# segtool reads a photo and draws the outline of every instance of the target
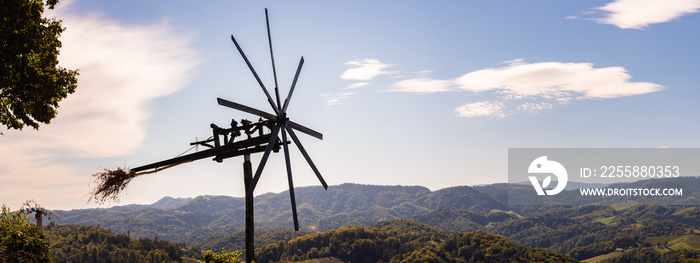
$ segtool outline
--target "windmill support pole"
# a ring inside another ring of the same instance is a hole
[[[244,170],[244,183],[246,191],[245,200],[246,205],[245,210],[245,218],[246,222],[245,229],[246,262],[250,263],[254,261],[254,222],[253,199],[253,194],[248,190],[251,184],[253,177],[252,165],[250,159],[250,154],[245,154],[243,166]]]
[[[42,229],[43,224],[42,221],[42,213],[41,211],[37,211],[35,215],[36,224],[40,230],[41,229]]]

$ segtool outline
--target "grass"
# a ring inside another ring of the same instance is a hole
[[[674,215],[681,215],[690,210],[694,209],[694,207],[690,207],[688,208],[682,209],[677,211],[672,214]]]
[[[665,244],[670,250],[691,249],[695,250],[700,249],[700,235],[683,235],[681,236],[670,236],[656,237],[648,238],[643,240],[644,243],[648,243],[653,245],[660,244]]]
[[[653,245],[660,244],[667,244],[667,248],[661,249],[657,249],[661,251],[678,250],[682,250],[689,249],[696,250],[700,249],[700,235],[682,235],[680,236],[667,236],[646,238],[641,242],[646,243]],[[606,254],[587,259],[582,261],[583,262],[590,263],[599,262],[603,260],[613,258],[623,254],[619,252],[612,252],[607,254]],[[604,223],[605,220],[609,222],[613,219],[607,218],[598,218],[593,220]]]
[[[663,244],[667,241],[669,245],[672,245],[682,241],[685,236],[663,236],[661,237],[653,237],[642,240],[643,243],[648,243],[654,245],[659,244]]]
[[[694,249],[700,249],[700,235],[692,235],[684,242],[690,246]]]
[[[524,218],[524,217],[517,213],[511,210],[507,211],[502,210],[498,209],[492,209],[488,212],[492,213],[495,212],[503,212],[508,214],[512,214],[518,217],[519,218]]]
[[[612,204],[612,208],[619,211],[620,210],[624,210],[636,205],[640,204],[638,203],[640,202],[632,200],[628,200],[622,203]]]
[[[601,255],[591,258],[582,261],[580,262],[587,263],[592,263],[599,262],[603,260],[614,258],[619,256],[623,254],[624,253],[618,252],[612,252],[607,254]]]
[[[314,263],[342,263],[343,261],[333,257],[326,257],[328,258],[315,259],[307,260],[303,262]]]
[[[615,217],[616,216],[611,216],[613,217],[601,218],[597,218],[593,219],[593,222],[600,222],[606,225],[610,225],[610,224]]]
[[[695,249],[686,243],[679,243],[674,245],[668,248],[671,250],[680,250]]]
[[[669,248],[674,250],[685,249],[693,249],[695,250],[700,249],[700,236],[696,235],[686,235],[679,238],[669,241],[669,244],[674,244],[669,247]]]

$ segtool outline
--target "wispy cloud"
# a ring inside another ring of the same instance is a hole
[[[481,102],[476,102],[463,105],[459,107],[454,110],[455,114],[460,117],[485,117],[502,118],[508,116],[503,111],[505,107],[504,103],[498,102],[493,102],[483,101]]]
[[[385,69],[395,64],[386,64],[381,62],[377,59],[356,59],[345,63],[346,65],[350,65],[351,67],[343,72],[340,77],[342,80],[352,80],[363,81],[359,82],[353,83],[343,88],[345,90],[362,88],[372,84],[368,81],[378,76],[386,74],[395,74],[395,71],[385,71]],[[343,101],[344,101],[357,94],[356,92],[340,92],[342,93],[328,94],[323,94],[321,95],[329,98],[326,105],[331,106],[343,105]]]
[[[383,70],[389,67],[394,65],[381,63],[378,59],[358,59],[344,63],[347,65],[353,66],[351,68],[346,70],[341,74],[340,78],[346,80],[360,80],[364,81],[369,80],[375,77],[380,75],[393,73],[393,72]]]
[[[357,82],[359,83],[354,83],[344,88],[345,89],[356,89],[364,87],[369,85],[371,83],[367,82]]]
[[[88,180],[87,175],[78,173],[79,168],[60,162],[72,158],[98,158],[122,156],[133,152],[146,137],[145,123],[149,116],[148,104],[152,100],[175,92],[185,87],[190,72],[197,63],[194,53],[189,47],[191,36],[180,33],[166,23],[151,25],[129,25],[95,16],[78,16],[67,12],[64,2],[62,8],[50,13],[49,16],[59,16],[63,21],[62,25],[67,28],[61,37],[62,45],[60,59],[63,67],[79,70],[78,87],[75,93],[69,96],[61,105],[58,116],[51,124],[42,126],[40,131],[11,131],[1,138],[3,147],[13,153],[0,158],[0,198],[5,202],[19,203],[28,197],[42,199],[41,189],[64,183],[66,187],[54,192],[65,192],[64,198],[72,201],[83,197]],[[47,202],[41,202],[47,206],[58,201],[55,195]],[[76,191],[77,187],[84,191]]]
[[[327,97],[328,97],[328,99],[326,103],[326,105],[331,106],[343,105],[343,102],[348,99],[352,96],[358,94],[354,92],[342,92],[344,93],[334,94],[322,94],[322,96]]]
[[[390,86],[389,91],[398,92],[428,93],[454,91],[477,93],[493,92],[502,100],[535,100],[518,106],[515,110],[526,111],[535,111],[553,108],[553,104],[563,104],[575,99],[581,100],[588,99],[605,99],[645,94],[661,90],[666,87],[657,84],[646,82],[630,82],[631,77],[623,67],[617,67],[595,68],[592,63],[572,63],[552,62],[530,63],[525,62],[521,59],[506,62],[506,66],[495,68],[489,68],[470,72],[456,78],[444,80],[421,77],[399,81]],[[504,117],[506,114],[499,114],[497,110],[503,110],[505,106],[496,102],[487,104],[466,104],[456,111],[458,115],[464,117],[489,116]]]
[[[603,13],[603,17],[592,19],[597,22],[604,24],[611,24],[623,29],[643,29],[652,24],[668,22],[688,14],[696,13],[700,11],[700,0],[665,0],[661,1],[655,0],[617,0],[600,7],[594,9]]]
[[[451,91],[456,89],[455,82],[452,80],[444,80],[432,79],[425,77],[418,77],[420,78],[409,79],[400,81],[395,83],[390,87],[389,91],[400,92],[428,93],[442,92]]]
[[[553,107],[553,103],[543,102],[536,103],[532,102],[528,102],[521,105],[519,105],[517,109],[519,110],[532,112],[536,112],[538,111],[552,109]]]

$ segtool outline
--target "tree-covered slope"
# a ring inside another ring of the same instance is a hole
[[[567,256],[549,250],[530,248],[517,244],[503,237],[483,232],[474,232],[462,234],[433,227],[415,221],[399,219],[378,223],[370,227],[349,226],[321,233],[312,234],[268,245],[256,250],[256,259],[261,262],[300,261],[319,258],[336,258],[344,262],[512,262],[577,262]]]
[[[303,187],[295,189],[297,200],[299,218],[302,229],[309,231],[324,231],[349,225],[368,226],[378,221],[412,217],[449,204],[462,204],[460,208],[474,207],[479,211],[504,208],[503,204],[482,193],[476,192],[469,187],[461,187],[433,192],[424,187],[414,186],[385,186],[350,184],[330,186],[326,192],[320,187]],[[133,205],[101,209],[86,209],[54,212],[64,224],[97,225],[111,229],[117,233],[130,233],[135,237],[161,238],[176,242],[193,243],[214,236],[232,233],[244,227],[244,202],[242,198],[222,196],[200,196],[192,199],[175,199],[167,197],[152,205]],[[257,230],[273,230],[293,226],[288,192],[265,194],[255,197],[255,222]]]
[[[303,233],[328,231],[346,226],[367,227],[378,222],[396,219],[411,219],[433,226],[464,233],[479,230],[504,236],[520,244],[532,247],[546,248],[563,253],[571,253],[574,249],[630,236],[649,237],[669,235],[687,232],[689,228],[700,229],[700,208],[692,205],[679,206],[612,204],[567,205],[563,206],[547,205],[507,206],[507,190],[512,187],[519,191],[533,191],[531,186],[500,184],[472,187],[465,186],[448,188],[432,192],[425,187],[413,186],[385,186],[345,184],[329,187],[328,192],[319,187],[304,187],[296,189],[300,223]],[[55,212],[61,222],[85,225],[100,225],[119,233],[125,234],[130,231],[132,237],[157,238],[179,243],[196,244],[205,249],[217,250],[223,247],[232,250],[241,248],[244,223],[243,199],[223,196],[201,196],[191,199],[179,199],[165,198],[153,205],[133,205],[103,209],[90,209]],[[292,222],[288,192],[263,194],[255,198],[256,234],[270,236],[259,240],[277,241],[298,236],[294,234],[281,234],[280,230],[291,230]],[[651,180],[643,183],[635,183],[643,186],[666,185],[669,180]],[[700,177],[680,180],[686,184],[695,184],[688,189],[700,186]],[[686,198],[690,201],[696,197],[690,193]]]
[[[53,262],[188,262],[194,262],[196,258],[202,259],[201,251],[195,248],[188,248],[181,244],[177,244],[162,240],[154,239],[132,239],[127,235],[114,233],[107,229],[95,226],[59,225],[61,226],[51,225],[45,229],[50,245],[50,254]]]

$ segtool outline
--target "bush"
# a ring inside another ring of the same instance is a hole
[[[209,250],[204,254],[204,258],[206,263],[241,263],[240,254],[238,251],[227,253],[225,249],[222,249],[222,253],[221,254],[217,254]]]
[[[30,223],[29,214],[38,211],[46,211],[32,201],[28,201],[22,208],[16,211],[12,211],[6,206],[2,204],[2,212],[0,215],[0,262],[51,262],[49,255],[49,244],[43,231],[37,226]]]

